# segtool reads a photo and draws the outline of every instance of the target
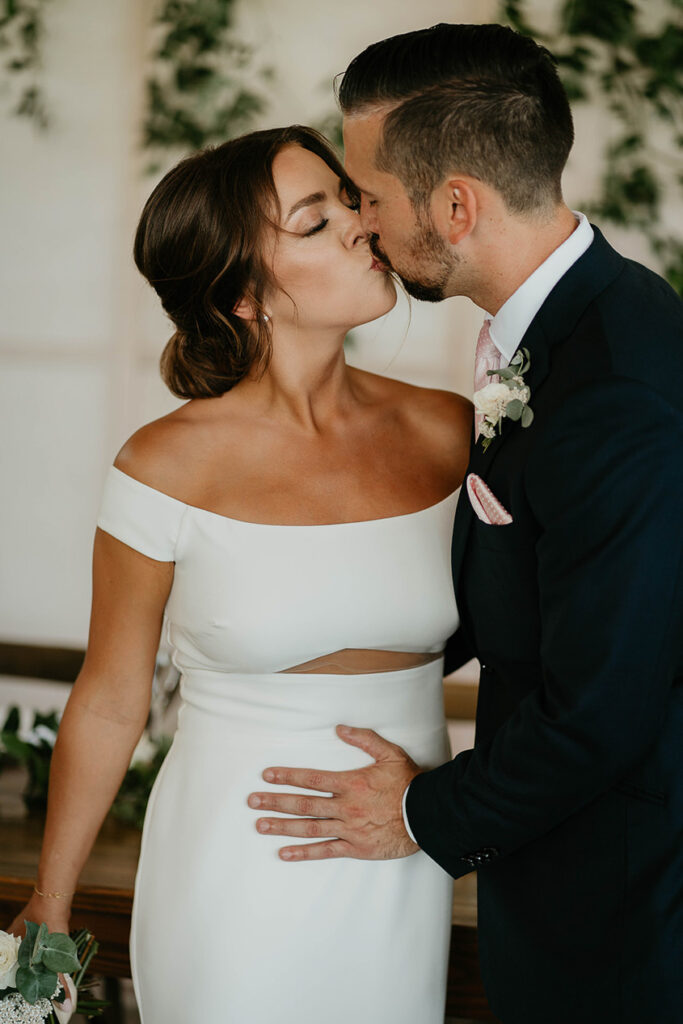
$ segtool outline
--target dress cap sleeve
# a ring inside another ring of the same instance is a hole
[[[106,479],[97,522],[98,527],[134,549],[153,559],[161,561],[174,561],[177,543],[186,507],[184,503],[140,482],[111,465]]]

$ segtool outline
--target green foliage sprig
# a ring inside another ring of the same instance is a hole
[[[61,933],[50,933],[45,923],[38,924],[25,920],[26,934],[19,948],[18,956],[19,966],[16,978],[16,988],[29,1003],[33,1004],[40,998],[48,999],[53,996],[58,984],[58,973],[72,973],[81,967],[75,943],[68,935]]]
[[[44,129],[49,125],[49,111],[40,78],[42,64],[42,47],[45,35],[45,10],[50,0],[5,0],[4,9],[0,16],[0,50],[4,54],[3,66],[10,74],[9,93],[14,94],[13,84],[19,86],[19,96],[11,110],[15,115],[29,119],[39,128]]]
[[[28,776],[23,798],[27,807],[38,812],[43,811],[47,804],[50,764],[58,727],[58,717],[56,713],[43,714],[35,711],[31,728],[20,737],[20,713],[17,707],[12,706],[0,731],[0,769],[18,765],[26,769]],[[171,738],[164,735],[155,740],[145,734],[146,755],[131,762],[111,809],[112,815],[123,822],[142,828],[145,812],[151,789],[171,744]]]
[[[5,940],[11,938],[10,949],[14,950],[14,962],[5,973],[5,986],[0,992],[0,1021],[14,1022],[39,1019],[50,1024],[58,1024],[52,1000],[64,1001],[65,991],[58,974],[69,974],[76,990],[76,1012],[90,1019],[100,1016],[111,1005],[109,1001],[91,998],[91,991],[97,983],[97,978],[85,974],[100,945],[87,929],[76,930],[69,935],[59,932],[50,932],[45,923],[25,921],[26,932],[17,949],[14,943],[20,941],[4,932],[0,933]],[[27,1004],[34,1009],[27,1013]]]
[[[147,81],[147,112],[143,127],[143,145],[157,156],[166,150],[195,150],[209,144],[221,142],[250,128],[256,115],[262,112],[266,103],[263,87],[272,74],[269,69],[254,72],[251,49],[238,41],[233,30],[233,10],[235,0],[165,0],[156,18],[158,42],[152,57],[152,69]],[[262,87],[257,91],[247,83],[250,76]]]
[[[34,713],[32,726],[27,736],[20,736],[20,715],[19,708],[15,706],[10,709],[5,722],[0,730],[0,768],[14,764],[21,765],[26,769],[28,777],[23,796],[27,807],[40,809],[46,806],[51,756],[58,728],[58,715],[54,712],[43,714],[39,712]]]
[[[146,107],[142,127],[142,145],[153,156],[152,170],[158,169],[163,154],[170,151],[173,156],[227,139],[249,129],[267,104],[267,85],[272,78],[272,70],[268,68],[254,69],[251,49],[238,40],[233,28],[235,0],[160,0],[153,25],[154,39],[146,82]],[[13,114],[31,119],[38,128],[46,129],[50,122],[47,100],[40,78],[45,37],[45,12],[50,0],[5,0],[0,15],[0,52],[4,50],[4,69],[10,73],[5,90],[14,96],[17,84],[21,86],[20,97],[12,108]]]
[[[683,239],[665,221],[664,205],[667,195],[683,200],[683,177],[681,155],[683,142],[683,0],[669,0],[663,7],[663,20],[655,32],[642,27],[643,5],[627,0],[568,0],[558,4],[551,31],[541,32],[530,23],[525,0],[503,0],[500,14],[516,31],[532,35],[549,48],[558,60],[560,73],[571,100],[580,103],[603,98],[614,117],[615,133],[604,141],[603,169],[598,196],[581,205],[592,217],[621,227],[637,227],[647,238],[668,280],[683,295]]]
[[[152,787],[171,745],[171,738],[163,735],[154,744],[155,749],[150,759],[133,762],[127,771],[112,807],[112,813],[117,819],[142,829],[146,809]]]

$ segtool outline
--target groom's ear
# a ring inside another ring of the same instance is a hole
[[[476,191],[468,180],[460,177],[454,177],[446,180],[436,191],[437,221],[442,233],[452,245],[456,245],[471,234],[476,224],[479,208],[478,197]]]

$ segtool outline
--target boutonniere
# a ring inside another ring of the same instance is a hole
[[[489,376],[497,376],[500,382],[491,382],[474,393],[473,399],[476,410],[484,418],[479,427],[482,447],[485,452],[496,435],[502,433],[502,420],[507,418],[513,421],[520,421],[523,428],[529,427],[533,421],[534,415],[528,403],[531,396],[531,390],[524,382],[524,374],[530,369],[530,355],[528,349],[524,348],[517,352],[507,368],[487,372]]]

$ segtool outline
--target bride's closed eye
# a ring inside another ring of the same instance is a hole
[[[303,237],[309,237],[316,234],[325,228],[329,222],[329,218],[323,218],[321,221],[308,230],[304,232]],[[360,213],[360,200],[350,199],[347,201],[342,200],[342,201],[346,207],[356,213]]]
[[[323,218],[320,222],[304,233],[303,237],[309,237],[319,232],[324,229],[329,222],[327,218]]]

